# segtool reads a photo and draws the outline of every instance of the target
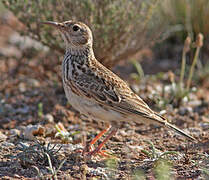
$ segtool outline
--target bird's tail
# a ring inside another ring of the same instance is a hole
[[[157,115],[159,120],[159,118],[162,119],[157,121],[162,125],[163,125],[168,128],[172,130],[177,132],[179,134],[189,139],[189,140],[197,142],[197,139],[196,139],[188,134],[182,130],[171,124],[167,122],[166,118],[163,118],[165,117],[158,115],[160,114],[155,113],[156,117]]]
[[[181,135],[182,135],[191,140],[192,141],[198,141],[196,139],[188,134],[182,130],[171,124],[167,122],[165,122],[165,126],[169,128],[170,129],[174,130],[175,131]]]

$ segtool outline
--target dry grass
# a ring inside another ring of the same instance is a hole
[[[207,41],[208,41],[209,37],[209,23],[208,19],[209,15],[209,1],[207,0],[165,0],[160,4],[161,6],[161,10],[162,16],[167,23],[171,25],[176,25],[176,24],[180,25],[183,33],[189,35],[193,41],[198,33],[202,33]],[[209,48],[207,45],[207,49]]]
[[[134,1],[124,0],[122,1],[118,0],[114,1],[110,0],[96,1],[98,0],[58,1],[54,0],[44,1],[23,1],[3,0],[5,7],[12,11],[17,18],[27,27],[26,31],[20,30],[21,33],[39,41],[48,46],[54,51],[63,53],[64,50],[62,41],[58,35],[55,35],[54,30],[49,27],[42,27],[38,22],[49,20],[54,21],[65,21],[70,19],[82,21],[92,28],[95,41],[94,46],[96,55],[101,62],[106,66],[111,67],[121,61],[128,59],[137,53],[142,49],[152,45],[159,37],[163,27],[159,17],[157,9],[159,1],[155,0],[144,1],[146,0]]]

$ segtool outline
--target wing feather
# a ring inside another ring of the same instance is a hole
[[[101,79],[95,76],[89,76],[85,74],[81,74],[74,82],[76,86],[79,90],[79,92],[83,92],[83,97],[107,107],[112,109],[123,114],[140,116],[145,118],[152,119],[154,123],[158,123],[157,120],[152,117],[149,115],[154,113],[142,99],[138,96],[129,88],[127,84],[123,83],[122,83],[118,86],[111,82],[104,79]]]
[[[116,75],[106,68],[99,63],[97,69],[97,74],[91,72],[91,77],[87,74],[83,73],[77,76],[72,82],[82,96],[95,103],[98,103],[106,107],[126,115],[134,115],[134,120],[138,121],[139,119],[147,120],[147,123],[152,122],[150,123],[156,124],[163,125],[177,132],[182,135],[183,135],[191,140],[195,140],[194,138],[183,131],[174,126],[167,122],[167,120],[163,117],[151,110],[146,103],[129,88],[127,84]]]

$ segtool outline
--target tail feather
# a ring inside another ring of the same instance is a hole
[[[188,134],[182,130],[169,123],[168,124],[166,121],[165,126],[175,131],[181,135],[184,136],[192,141],[198,141],[196,139]]]
[[[196,141],[198,140],[188,134],[182,130],[171,124],[167,122],[167,119],[162,116],[158,115],[160,114],[155,113],[155,115],[159,118],[155,119],[158,121],[159,124],[163,125],[172,130],[185,137],[192,141],[198,142]],[[160,120],[157,120],[158,119],[160,118]]]

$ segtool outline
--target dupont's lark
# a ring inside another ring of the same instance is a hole
[[[92,33],[88,26],[80,22],[68,21],[60,23],[48,21],[43,23],[56,27],[60,31],[66,45],[66,51],[62,65],[62,75],[64,88],[67,98],[73,107],[82,113],[96,120],[110,122],[111,126],[109,135],[105,139],[96,149],[88,153],[88,155],[93,155],[100,151],[102,147],[117,131],[119,127],[118,122],[131,122],[129,121],[141,122],[145,124],[156,124],[168,127],[191,140],[195,140],[194,138],[166,121],[166,119],[150,109],[146,103],[137,95],[133,92],[125,82],[112,72],[98,62],[94,55],[92,47],[93,42]],[[92,144],[107,131],[103,130],[91,143]]]

